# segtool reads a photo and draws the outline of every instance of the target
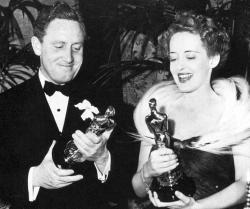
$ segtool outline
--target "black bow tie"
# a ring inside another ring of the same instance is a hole
[[[62,85],[57,85],[53,83],[46,81],[45,80],[45,84],[43,89],[45,93],[49,96],[53,95],[55,91],[58,91],[65,95],[65,96],[69,96],[70,90],[70,86],[66,84]]]

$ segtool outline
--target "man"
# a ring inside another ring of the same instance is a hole
[[[5,93],[0,96],[0,197],[7,200],[13,208],[65,209],[94,208],[106,208],[105,204],[102,200],[101,189],[108,177],[111,161],[111,157],[106,144],[112,131],[106,131],[100,136],[82,131],[78,129],[87,126],[87,122],[81,119],[81,111],[74,106],[85,99],[98,108],[104,107],[105,103],[98,103],[99,98],[86,86],[83,92],[74,91],[74,84],[73,79],[77,76],[83,61],[84,40],[86,36],[85,27],[79,15],[65,3],[57,3],[41,11],[37,19],[34,29],[34,35],[31,40],[34,53],[40,57],[40,68],[38,74],[31,79]],[[75,173],[73,169],[64,169],[53,157],[53,152],[58,144],[66,144],[72,137],[74,142],[82,154],[81,162],[76,165],[79,173]],[[55,92],[47,86],[57,84]]]

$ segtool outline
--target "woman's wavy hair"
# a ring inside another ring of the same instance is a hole
[[[183,11],[176,14],[175,21],[169,26],[167,30],[162,33],[159,37],[158,51],[158,55],[163,58],[168,57],[169,53],[169,43],[173,35],[179,32],[189,32],[193,34],[198,34],[201,38],[203,44],[206,49],[208,56],[220,55],[220,67],[224,64],[227,58],[230,48],[230,39],[229,35],[226,30],[219,22],[217,23],[211,18],[204,15],[194,13],[190,11]]]

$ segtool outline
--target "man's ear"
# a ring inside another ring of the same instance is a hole
[[[38,56],[42,55],[41,54],[42,43],[40,41],[36,36],[33,36],[31,39],[32,49],[33,47],[34,53]]]
[[[219,63],[220,61],[220,55],[218,54],[215,55],[210,57],[210,59],[209,64],[211,69],[215,68]]]

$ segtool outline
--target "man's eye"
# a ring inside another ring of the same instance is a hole
[[[54,47],[59,49],[62,48],[63,48],[63,44],[55,44]]]
[[[72,49],[74,50],[72,51],[80,51],[82,49],[82,45],[80,45],[76,44],[78,45],[73,45]]]
[[[82,48],[80,47],[73,47],[74,52],[75,51],[78,51]]]

